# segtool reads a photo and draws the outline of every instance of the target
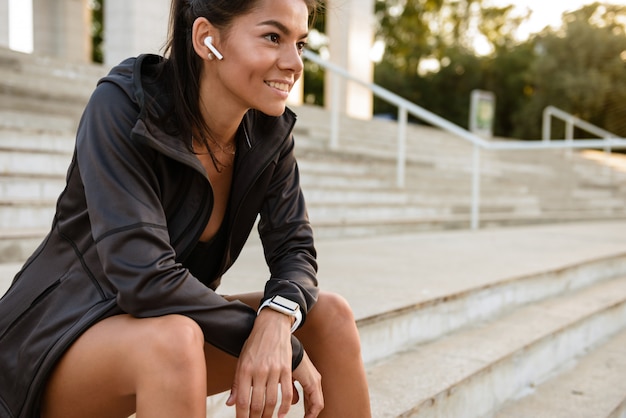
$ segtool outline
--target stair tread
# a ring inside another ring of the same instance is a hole
[[[538,418],[609,417],[614,410],[626,402],[626,357],[623,352],[626,345],[626,330],[622,332],[584,356],[568,370],[538,386],[531,393],[519,400],[510,402],[496,414],[494,418]]]
[[[550,338],[586,317],[619,304],[626,304],[626,277],[621,277],[566,295],[560,296],[525,306],[491,321],[482,323],[426,344],[417,345],[404,352],[395,355],[370,368],[368,374],[373,402],[377,409],[373,416],[382,417],[395,417],[412,410],[437,402],[437,398],[457,391],[460,384],[489,369],[493,374],[498,363],[507,359],[515,360],[515,356],[543,338]],[[486,409],[492,406],[482,405]]]

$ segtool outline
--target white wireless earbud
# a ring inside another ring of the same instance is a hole
[[[223,59],[223,55],[218,51],[212,43],[213,39],[212,36],[207,36],[204,40],[204,44],[208,47],[211,52],[218,60],[222,60]],[[209,54],[209,58],[211,58],[211,54]]]

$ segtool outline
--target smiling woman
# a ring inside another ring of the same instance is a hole
[[[298,396],[292,385],[297,380],[303,388],[306,417],[368,418],[371,414],[358,334],[351,308],[341,296],[318,290],[316,252],[294,154],[294,115],[286,106],[287,95],[304,70],[301,55],[307,39],[309,17],[317,5],[316,0],[173,0],[167,56],[143,55],[125,60],[100,81],[85,110],[78,129],[75,152],[49,235],[20,270],[0,305],[0,417],[126,417],[136,411],[138,417],[205,417],[205,396],[230,389],[227,405],[234,406],[237,418],[285,416]],[[251,294],[224,296],[216,292],[222,276],[235,262],[257,219],[265,256],[271,273],[263,289]]]

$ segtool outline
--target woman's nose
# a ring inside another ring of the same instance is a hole
[[[299,73],[303,71],[303,63],[301,55],[301,51],[298,45],[291,45],[286,47],[281,56],[278,63],[279,68],[286,70],[290,70],[295,73]]]

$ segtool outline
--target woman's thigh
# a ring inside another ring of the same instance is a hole
[[[51,374],[44,393],[42,409],[42,418],[101,417],[127,417],[135,411],[137,389],[145,370],[145,365],[149,362],[145,347],[158,335],[163,335],[164,322],[178,321],[191,322],[188,318],[172,315],[156,318],[133,318],[127,314],[111,317],[97,323],[88,330],[68,349]],[[219,393],[230,389],[238,359],[208,344],[204,343],[204,359],[206,366],[206,389],[207,395]],[[315,341],[315,334],[320,331],[313,325],[317,322],[326,323],[323,313],[325,309],[318,310],[314,309],[309,314],[306,325],[297,332],[302,339]],[[263,295],[262,291],[244,294],[224,296],[229,300],[239,300],[257,310]],[[327,295],[322,292],[319,301],[324,305]],[[151,367],[161,367],[152,363]]]
[[[175,365],[169,368],[154,353],[153,347],[162,344],[157,339],[169,339],[164,343],[179,347],[172,353],[178,357],[176,350],[180,349],[183,355],[192,343],[185,341],[188,333],[179,328],[192,328],[195,324],[188,318],[177,315],[171,315],[155,318],[134,318],[128,315],[118,315],[98,322],[77,339],[60,360],[49,378],[42,401],[42,418],[127,417],[136,410],[138,388],[142,385],[142,379],[150,378],[160,370],[176,370]],[[204,346],[204,355],[198,358],[206,363],[206,387],[202,389],[209,395],[230,389],[237,359],[214,347],[200,341],[199,350]],[[167,330],[175,330],[171,334]],[[203,366],[198,364],[196,369]]]
[[[42,401],[42,418],[83,416],[100,417],[127,417],[135,411],[135,404],[137,359],[135,354],[141,346],[141,335],[147,331],[143,329],[150,324],[137,321],[127,315],[120,315],[105,319],[95,324],[76,340],[60,360],[53,371],[47,383]]]

